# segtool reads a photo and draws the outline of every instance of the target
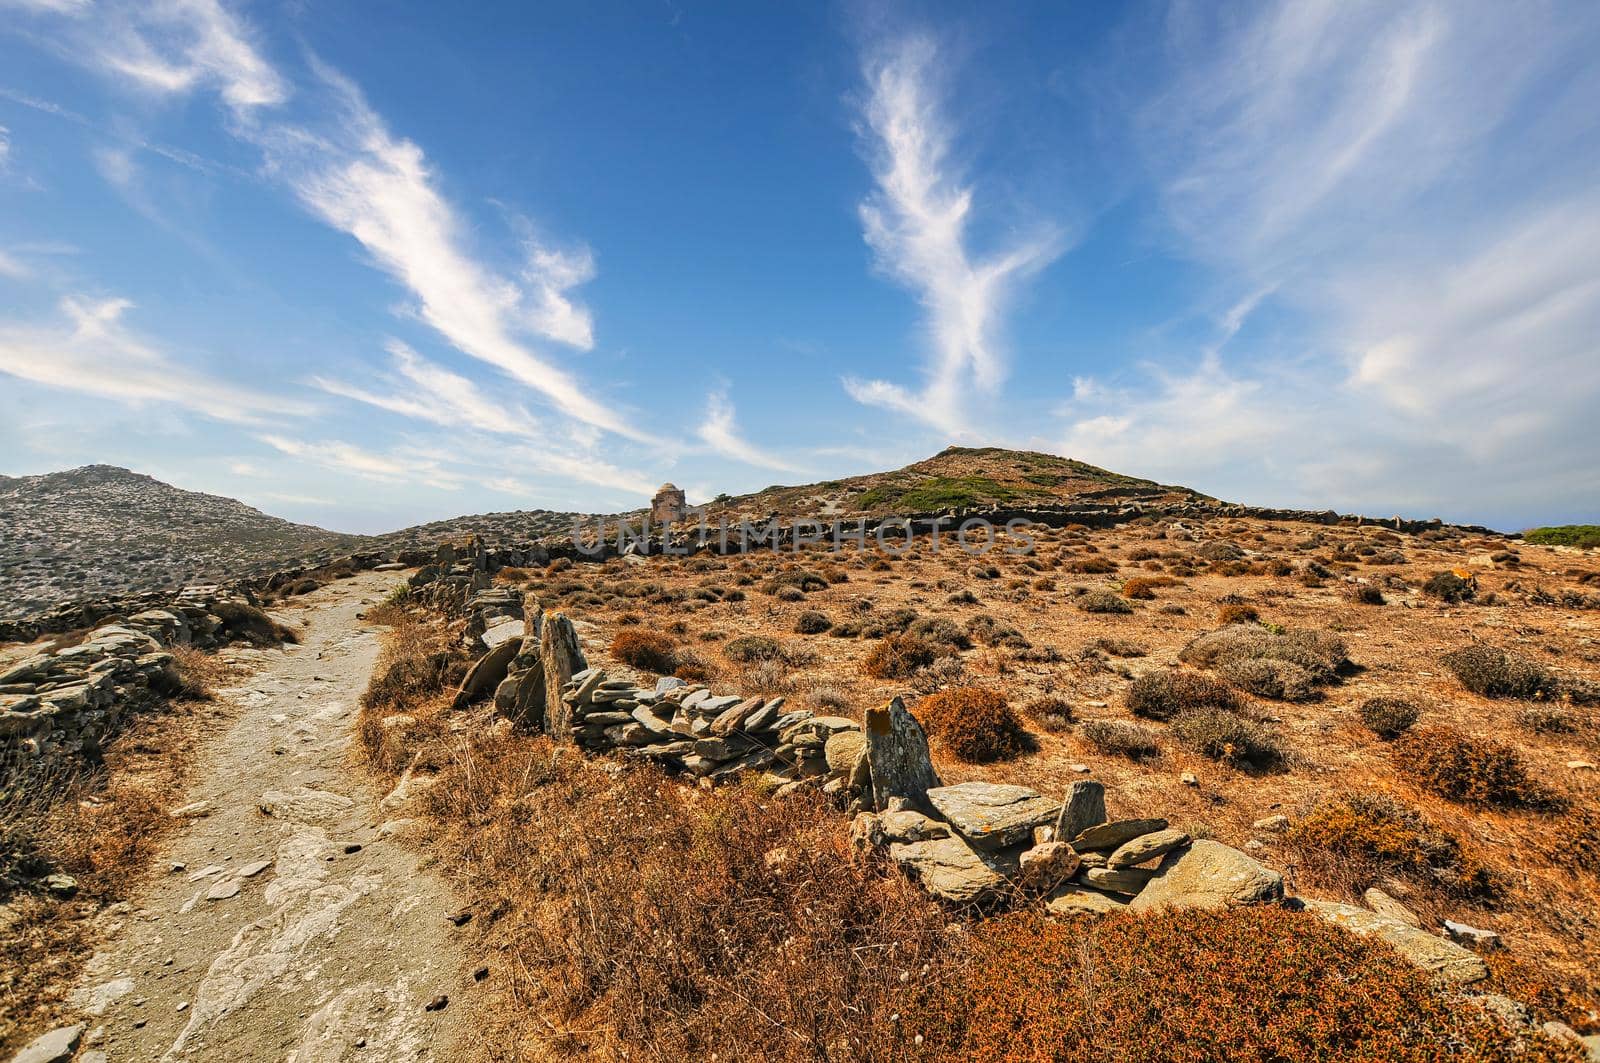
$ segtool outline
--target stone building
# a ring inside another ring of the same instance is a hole
[[[685,493],[670,482],[662,485],[652,499],[650,514],[650,522],[655,525],[665,525],[684,519],[687,507]]]

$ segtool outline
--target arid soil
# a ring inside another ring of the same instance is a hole
[[[1445,917],[1501,933],[1506,947],[1496,962],[1522,976],[1548,977],[1567,993],[1565,1019],[1593,1029],[1600,1020],[1600,887],[1595,876],[1596,761],[1600,758],[1593,706],[1481,697],[1468,691],[1440,662],[1443,654],[1477,641],[1518,653],[1565,680],[1600,681],[1600,556],[1499,538],[1229,519],[1198,522],[1149,521],[1109,531],[1067,530],[1038,534],[1035,555],[973,557],[947,547],[936,555],[926,541],[903,558],[849,552],[647,559],[502,574],[545,604],[597,625],[600,642],[626,630],[668,633],[690,675],[731,691],[786,693],[794,704],[852,716],[891,697],[968,683],[1000,690],[1023,716],[1038,749],[1017,759],[977,766],[935,752],[943,780],[1015,782],[1049,792],[1086,775],[1106,782],[1112,815],[1162,815],[1188,833],[1250,848],[1303,895],[1349,898],[1349,883],[1302,866],[1304,854],[1281,833],[1252,826],[1278,813],[1297,823],[1329,794],[1375,792],[1392,796],[1458,841],[1464,861],[1489,868],[1497,884],[1496,897],[1470,897],[1411,886],[1406,900],[1435,926]],[[1228,604],[1247,606],[1272,628],[1313,629],[1342,637],[1355,667],[1309,701],[1248,699],[1288,754],[1277,771],[1237,771],[1184,748],[1162,723],[1135,719],[1124,703],[1132,677],[1177,664],[1178,653],[1193,637],[1221,626],[1219,611]],[[1394,748],[1361,724],[1360,704],[1379,695],[1404,698],[1422,710],[1418,727],[1453,726],[1472,741],[1511,745],[1533,780],[1565,801],[1564,811],[1466,805],[1423,790],[1396,768]],[[879,639],[852,632],[900,610],[976,633],[972,645],[931,671],[900,680],[874,679],[862,666]],[[1155,734],[1160,753],[1143,761],[1107,754],[1084,740],[1084,723],[1098,720],[1135,722]],[[1422,592],[1429,577],[1454,568],[1477,578],[1477,599],[1453,604]],[[787,660],[751,664],[724,650],[752,633],[779,639]],[[1065,699],[1072,721],[1029,719],[1026,706],[1045,695]],[[1131,611],[1105,614],[1080,608],[1092,590],[1122,597]],[[798,569],[822,576],[799,595],[768,582]],[[1133,577],[1157,577],[1152,597],[1128,599],[1122,591]],[[796,629],[805,612],[822,612],[833,630],[803,635]],[[981,637],[984,616],[1027,642]],[[1384,604],[1362,604],[1354,595],[1363,587],[1378,590]]]
[[[396,582],[394,573],[369,573],[316,591],[283,616],[300,623],[301,645],[252,653],[254,672],[219,695],[237,710],[226,730],[195,737],[201,748],[179,827],[87,972],[73,1003],[89,1029],[85,1046],[114,1060],[399,1060],[456,1058],[457,1027],[471,986],[449,891],[396,836],[403,812],[384,810],[368,776],[351,764],[351,726],[377,652],[379,633],[357,616]]]

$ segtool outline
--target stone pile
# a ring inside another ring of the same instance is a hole
[[[470,535],[459,543],[444,543],[437,548],[431,562],[423,564],[407,583],[418,600],[442,612],[453,615],[463,613],[469,598],[490,586],[488,557],[480,538]]]

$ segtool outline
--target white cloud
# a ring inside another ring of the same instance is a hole
[[[309,383],[324,391],[410,417],[448,427],[465,427],[492,432],[516,435],[533,435],[538,424],[527,411],[506,407],[490,399],[471,381],[424,359],[408,346],[396,339],[387,344],[396,372],[389,382],[392,391],[380,392],[325,377],[313,377]]]
[[[317,217],[361,242],[379,266],[406,286],[418,298],[417,315],[465,354],[492,365],[545,395],[563,414],[641,442],[649,438],[615,410],[592,398],[575,377],[542,357],[515,334],[518,326],[536,329],[548,338],[584,347],[592,342],[587,314],[570,303],[564,292],[593,273],[587,253],[575,256],[534,248],[525,271],[526,290],[473,259],[463,247],[464,224],[437,189],[422,150],[410,141],[394,138],[351,83],[326,69],[322,74],[336,100],[338,116],[328,137],[286,127],[258,136],[273,170]]]
[[[137,405],[154,404],[177,406],[216,420],[248,424],[277,423],[285,417],[303,416],[312,412],[308,404],[225,382],[199,369],[175,361],[123,326],[120,318],[134,305],[127,300],[69,297],[60,302],[63,322],[46,325],[0,322],[0,371],[35,383]]]
[[[790,473],[806,474],[806,470],[751,443],[743,437],[736,422],[736,412],[725,387],[708,395],[705,415],[695,430],[698,437],[717,454],[743,463]]]
[[[447,470],[440,462],[422,457],[414,453],[381,453],[339,440],[304,440],[271,433],[264,433],[257,436],[260,441],[286,455],[330,469],[385,483],[418,483],[444,490],[456,490],[463,481],[458,473]]]
[[[975,255],[968,247],[973,195],[950,160],[952,129],[940,109],[933,75],[938,53],[930,39],[910,36],[872,54],[864,66],[869,95],[863,108],[876,192],[859,206],[865,237],[882,271],[917,294],[926,312],[931,351],[921,392],[883,381],[845,380],[846,391],[858,402],[888,407],[955,434],[968,429],[967,399],[973,391],[993,395],[1007,375],[998,335],[1004,309],[1018,282],[1058,256],[1061,242],[1053,230],[1034,231],[1016,244],[986,256]]]
[[[0,250],[0,277],[6,277],[17,280],[25,279],[30,276],[31,272],[25,264],[4,250]]]
[[[183,94],[202,87],[214,88],[238,117],[256,108],[284,103],[290,94],[287,83],[257,50],[249,28],[216,0],[137,0],[133,3],[106,5],[87,23],[95,67],[105,73],[119,76],[140,89],[158,94]]]
[[[0,125],[0,173],[4,172],[8,167],[11,148],[10,131],[8,127]]]

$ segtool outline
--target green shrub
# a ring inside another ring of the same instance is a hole
[[[1600,525],[1566,525],[1536,528],[1525,532],[1523,537],[1526,542],[1541,545],[1560,545],[1591,548],[1600,547]]]

